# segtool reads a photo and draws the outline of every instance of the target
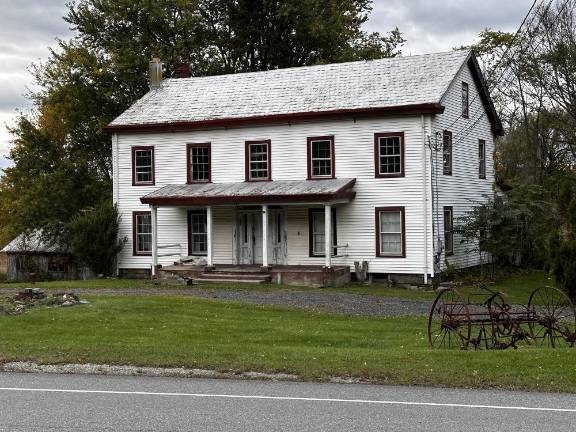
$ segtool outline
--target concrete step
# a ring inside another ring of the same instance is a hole
[[[206,278],[225,281],[230,280],[257,280],[270,281],[271,277],[268,273],[252,273],[248,274],[244,273],[227,273],[214,271],[212,272],[206,272],[198,276],[201,278]]]
[[[202,277],[198,277],[193,279],[193,284],[212,283],[247,283],[260,284],[270,282],[270,277],[268,277],[268,280],[262,279],[248,279],[244,278],[240,279],[224,279],[218,278]]]

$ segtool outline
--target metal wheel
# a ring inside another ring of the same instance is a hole
[[[441,291],[438,295],[433,304],[430,312],[428,326],[428,337],[431,348],[457,348],[466,349],[470,341],[471,329],[471,319],[468,307],[462,295],[454,289],[450,288]]]
[[[550,347],[574,347],[576,340],[576,311],[574,305],[568,296],[562,290],[548,286],[543,286],[535,290],[531,295],[528,304],[528,309],[534,311],[536,318],[535,322],[530,325],[530,330],[531,336],[536,343],[542,345],[546,345]]]

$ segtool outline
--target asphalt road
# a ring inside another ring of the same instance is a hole
[[[347,431],[467,431],[576,431],[576,399],[575,395],[360,385],[162,378],[2,373],[0,377],[0,431],[251,431]]]

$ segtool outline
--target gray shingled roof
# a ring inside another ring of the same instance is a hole
[[[442,53],[285,69],[260,72],[163,80],[162,87],[149,92],[113,121],[109,126],[149,125],[180,122],[195,122],[340,110],[370,109],[433,103],[439,103],[452,80],[470,55],[469,51],[462,50]]]
[[[351,198],[349,194],[355,183],[355,179],[328,179],[324,180],[306,180],[262,182],[219,183],[172,185],[165,186],[141,198],[141,203],[156,204],[188,203],[192,204],[248,202],[260,203],[265,202],[286,202],[294,197],[294,201],[321,199],[329,200],[344,197]]]
[[[28,234],[22,233],[15,238],[2,249],[1,252],[10,253],[66,253],[66,250],[56,243],[51,242],[44,238],[41,231],[38,230]]]

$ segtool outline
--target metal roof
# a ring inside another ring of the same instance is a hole
[[[433,104],[439,105],[451,82],[471,55],[466,49],[450,52],[293,68],[256,72],[203,77],[168,79],[164,80],[161,87],[150,91],[112,122],[106,129],[112,130],[138,125],[168,125],[180,123],[211,122],[222,120],[261,118],[309,113],[349,112],[413,106],[418,107]]]
[[[141,198],[142,204],[161,205],[203,205],[232,204],[237,203],[250,204],[316,202],[328,202],[342,199],[347,200],[354,198],[355,194],[352,190],[356,179],[327,179],[325,180],[274,181],[231,183],[207,183],[201,184],[167,185]]]
[[[41,230],[37,230],[30,233],[22,233],[15,238],[2,249],[1,252],[10,253],[67,253],[67,251],[59,245],[54,242],[52,242],[44,237]]]

